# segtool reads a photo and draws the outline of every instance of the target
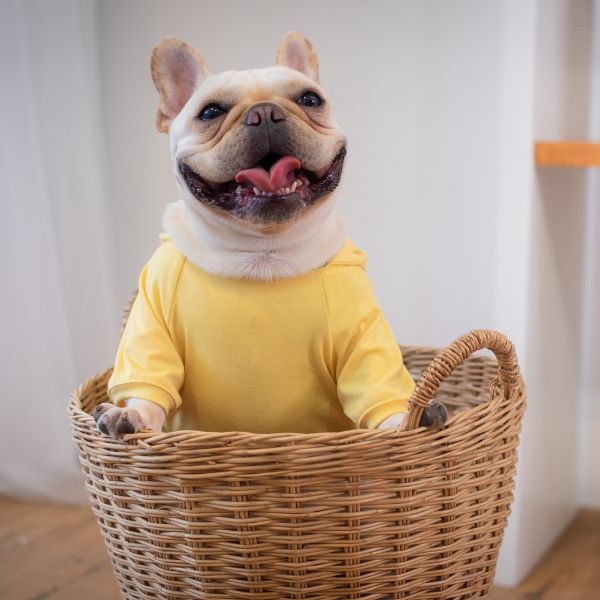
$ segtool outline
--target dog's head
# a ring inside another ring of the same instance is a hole
[[[227,218],[239,220],[259,229],[279,229],[297,220],[318,204],[323,203],[339,183],[345,154],[346,136],[335,120],[330,102],[318,82],[318,59],[309,41],[297,33],[290,32],[283,39],[277,52],[277,66],[261,69],[212,74],[206,64],[193,48],[176,38],[164,38],[153,51],[151,66],[153,79],[160,96],[156,125],[161,132],[169,132],[176,177],[183,191],[183,199],[197,210],[215,211]]]

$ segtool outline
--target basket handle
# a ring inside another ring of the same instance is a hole
[[[475,330],[458,338],[434,358],[422,374],[409,401],[409,411],[403,429],[410,430],[418,427],[422,412],[433,398],[441,383],[474,352],[484,349],[489,349],[495,354],[499,367],[496,383],[501,385],[504,389],[505,397],[509,397],[515,388],[521,387],[522,382],[515,349],[511,341],[502,334],[493,330]]]

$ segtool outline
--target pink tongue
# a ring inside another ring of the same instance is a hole
[[[288,187],[294,182],[294,170],[301,168],[301,162],[296,158],[292,156],[287,156],[280,159],[272,165],[269,172],[261,167],[257,167],[243,170],[237,173],[234,180],[238,183],[248,182],[263,191],[274,192],[283,187]]]

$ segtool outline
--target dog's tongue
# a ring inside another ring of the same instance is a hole
[[[281,158],[271,166],[269,173],[263,167],[257,167],[240,171],[236,175],[234,180],[238,183],[248,182],[263,191],[274,192],[283,187],[287,187],[293,183],[294,179],[294,170],[301,168],[301,162],[296,158],[292,156],[287,156]]]

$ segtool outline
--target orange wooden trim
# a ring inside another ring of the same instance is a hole
[[[581,141],[539,141],[535,143],[535,164],[539,166],[554,166],[585,167],[600,166],[600,143],[596,143]]]

